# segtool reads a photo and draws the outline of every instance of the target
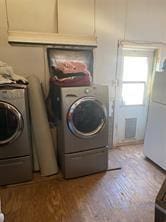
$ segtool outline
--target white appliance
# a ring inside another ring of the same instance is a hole
[[[147,127],[145,136],[144,149],[144,155],[146,156],[162,168],[166,170],[166,72],[156,72],[153,87],[151,102],[149,108],[149,112],[148,116]]]

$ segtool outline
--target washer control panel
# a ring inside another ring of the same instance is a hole
[[[7,99],[12,100],[20,98],[23,98],[24,96],[24,91],[23,89],[19,89],[18,91],[18,89],[14,89],[10,90],[3,89],[1,90],[0,91],[0,100]]]
[[[84,93],[87,95],[96,95],[96,87],[94,86],[92,87],[88,87],[84,89]]]

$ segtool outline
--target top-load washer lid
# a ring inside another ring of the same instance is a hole
[[[0,101],[0,145],[6,145],[4,144],[10,143],[17,139],[21,134],[23,129],[23,119],[21,113],[12,105],[2,101]]]
[[[96,98],[92,97],[83,97],[72,104],[68,112],[67,116],[67,120],[68,126],[72,133],[77,136],[82,138],[86,138],[91,137],[95,135],[101,130],[102,130],[106,123],[107,118],[107,114],[106,107],[99,101]]]

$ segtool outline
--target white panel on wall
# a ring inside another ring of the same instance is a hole
[[[6,29],[7,28],[7,24],[6,13],[5,0],[0,0],[0,29],[3,30],[1,29]]]
[[[59,0],[58,3],[58,29],[59,33],[72,34],[92,35],[94,34],[94,1],[96,0]]]
[[[117,52],[118,40],[123,39],[124,33],[124,29],[125,7],[125,1],[123,0],[97,0],[96,3],[96,31],[98,39],[98,47],[95,51],[95,63],[94,76],[95,82],[104,84],[108,84],[110,87],[110,97],[114,97],[115,94],[114,85],[112,85],[112,82],[115,82],[116,65],[117,57]]]
[[[135,40],[150,41],[154,41],[159,42],[164,41],[165,36],[164,38],[164,33],[166,34],[165,27],[166,15],[165,11],[166,7],[166,1],[164,0],[128,0],[127,20],[126,21],[126,32],[125,39],[128,40]]]
[[[34,0],[36,1],[30,0],[6,0],[7,2],[7,7],[9,22],[9,30],[12,31],[25,31],[44,32],[57,32],[57,1],[55,0]]]

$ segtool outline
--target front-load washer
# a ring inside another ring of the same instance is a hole
[[[10,85],[6,86],[0,87],[0,185],[15,183],[26,181],[32,179],[32,164],[31,143],[31,139],[30,134],[29,123],[27,89],[26,85]]]
[[[64,87],[60,88],[61,117],[60,123],[58,129],[58,146],[59,162],[63,172],[66,178],[69,178],[86,175],[92,173],[102,171],[107,169],[108,159],[108,92],[108,87],[100,85],[93,85],[86,87]]]

